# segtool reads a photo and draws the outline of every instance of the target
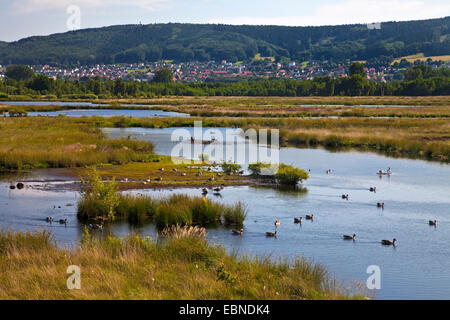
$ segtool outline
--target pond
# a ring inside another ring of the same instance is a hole
[[[106,117],[121,116],[142,118],[151,117],[190,117],[189,114],[174,112],[170,112],[159,110],[144,110],[122,109],[124,110],[116,109],[81,109],[79,110],[68,110],[45,112],[28,112],[27,116],[45,116],[54,117],[58,116],[63,115],[70,117],[80,117],[87,116],[85,117],[95,116]]]
[[[251,187],[230,187],[223,190],[220,197],[209,195],[210,199],[231,203],[242,201],[247,204],[249,211],[243,236],[233,236],[230,230],[223,228],[209,229],[209,239],[241,254],[292,258],[296,256],[304,256],[324,265],[336,279],[347,284],[354,280],[364,283],[369,276],[366,272],[369,266],[375,265],[381,268],[381,289],[376,292],[376,299],[450,299],[450,166],[421,160],[395,159],[371,153],[351,152],[334,153],[319,149],[281,148],[280,153],[281,162],[294,165],[310,171],[311,178],[304,183],[307,192],[298,193]],[[21,178],[34,188],[10,190],[8,185],[19,180],[9,176],[0,185],[0,228],[18,230],[39,230],[45,228],[51,230],[59,243],[64,246],[76,245],[82,233],[82,226],[77,223],[75,213],[78,194],[66,187],[72,182],[52,176],[51,171],[33,173],[30,177]],[[111,136],[132,135],[140,139],[152,140],[158,153],[169,154],[173,145],[170,139],[173,129],[106,129]],[[152,225],[135,229],[127,223],[113,225],[110,231],[117,235],[122,236],[136,230],[153,238],[157,235]],[[176,192],[201,196],[201,189],[141,190],[135,192],[160,196]],[[47,225],[43,219],[51,214],[55,219],[70,218],[67,227],[57,224]],[[274,231],[274,219],[281,220],[278,239],[266,238],[265,231]],[[313,213],[315,217],[314,221],[304,221],[301,226],[293,223],[293,218]],[[398,247],[385,247],[380,244],[380,240],[398,238]],[[379,177],[376,173],[379,169],[392,167],[393,175]],[[341,235],[357,233],[356,241],[344,241]],[[428,226],[428,220],[438,220],[437,228]],[[377,201],[385,203],[385,210],[376,208]],[[377,186],[377,193],[369,193],[369,187]],[[341,194],[349,194],[349,201],[341,199]],[[331,174],[325,174],[329,168],[335,171]],[[217,134],[219,128],[212,128],[213,133]],[[248,143],[244,140],[235,139],[241,143]]]

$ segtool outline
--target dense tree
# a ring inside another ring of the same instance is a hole
[[[362,63],[354,62],[356,63],[352,63],[349,67],[349,72],[350,76],[359,75],[363,77],[367,74],[366,73],[364,69],[364,65]]]
[[[7,68],[5,75],[8,78],[16,80],[16,81],[27,80],[33,77],[34,73],[34,72],[30,67],[22,65],[12,65]]]
[[[127,25],[88,29],[42,37],[33,37],[10,43],[0,44],[0,64],[24,64],[33,65],[44,64],[73,66],[82,65],[121,63],[150,62],[165,59],[179,61],[197,60],[202,61],[214,60],[219,61],[223,59],[230,61],[252,60],[258,52],[264,57],[275,57],[277,61],[287,58],[301,60],[330,60],[338,62],[367,60],[367,65],[388,65],[394,58],[422,52],[426,56],[449,54],[450,50],[449,17],[444,18],[416,21],[382,23],[381,29],[368,30],[366,25],[350,25],[310,27],[264,26],[244,26],[201,24],[175,24]]]
[[[153,81],[157,83],[169,83],[173,81],[173,75],[172,71],[166,68],[161,68],[163,69],[158,70],[155,74]]]

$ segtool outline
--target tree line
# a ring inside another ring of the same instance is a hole
[[[91,99],[102,98],[151,98],[165,96],[308,96],[411,96],[450,95],[450,68],[444,68],[434,69],[425,65],[413,66],[405,72],[405,80],[390,82],[374,82],[366,79],[364,69],[361,64],[356,63],[349,67],[350,76],[341,78],[318,77],[313,80],[269,80],[226,82],[176,83],[172,79],[172,72],[167,69],[162,69],[156,73],[154,81],[150,82],[125,81],[121,79],[111,80],[103,80],[99,78],[82,81],[57,80],[51,79],[43,75],[30,73],[26,66],[12,66],[7,70],[5,79],[0,82],[0,98],[4,99],[14,95],[45,95],[57,98]]]

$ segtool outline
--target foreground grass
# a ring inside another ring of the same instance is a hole
[[[199,230],[177,230],[167,238],[156,242],[136,236],[131,236],[123,240],[111,237],[101,240],[85,239],[83,245],[74,251],[57,248],[47,233],[23,234],[4,233],[0,235],[0,299],[90,299],[184,299],[202,300],[213,299],[346,299],[350,297],[338,289],[321,266],[299,258],[292,263],[284,262],[276,263],[267,259],[240,258],[226,253],[224,249],[207,243]],[[81,290],[68,290],[66,284],[68,276],[67,268],[72,265],[80,266],[81,272]]]

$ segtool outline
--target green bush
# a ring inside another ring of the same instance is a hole
[[[283,164],[281,164],[276,174],[275,175],[275,179],[277,179],[281,185],[290,185],[295,186],[299,183],[309,178],[309,175],[307,171],[287,165]]]

